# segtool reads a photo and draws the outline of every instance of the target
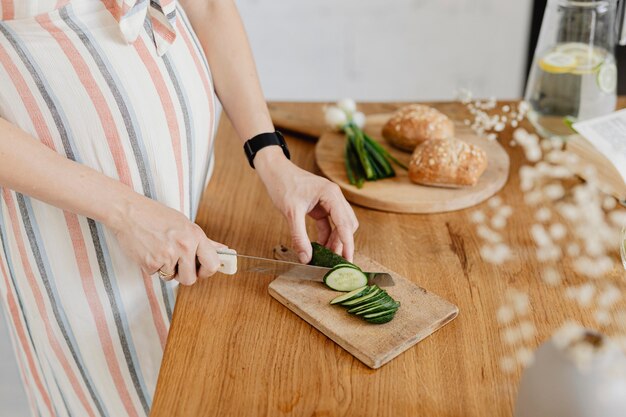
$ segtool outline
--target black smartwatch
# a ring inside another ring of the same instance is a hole
[[[283,136],[279,131],[268,133],[262,133],[257,135],[245,142],[244,147],[244,151],[248,159],[250,166],[254,169],[254,159],[257,153],[262,149],[268,146],[276,145],[280,146],[287,159],[290,159],[290,154],[286,143]]]

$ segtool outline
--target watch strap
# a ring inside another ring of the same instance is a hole
[[[244,151],[251,167],[254,168],[254,159],[257,153],[262,149],[268,146],[273,146],[275,145],[280,146],[287,159],[290,159],[290,154],[286,143],[282,135],[278,130],[274,132],[262,133],[257,135],[245,142],[244,147]]]

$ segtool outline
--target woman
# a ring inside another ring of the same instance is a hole
[[[285,215],[302,262],[310,260],[311,250],[305,227],[306,214],[316,219],[319,241],[350,259],[353,252],[353,234],[358,225],[354,214],[336,186],[291,164],[277,142],[259,143],[258,134],[275,132],[258,81],[250,49],[233,0],[213,0],[1,0],[0,5],[0,181],[0,285],[20,369],[34,415],[135,416],[148,415],[171,316],[176,283],[190,285],[215,273],[219,265],[216,249],[225,246],[211,240],[192,221],[212,163],[213,133],[216,125],[214,91],[218,95],[242,142],[257,137],[255,151],[249,157],[277,208]]]

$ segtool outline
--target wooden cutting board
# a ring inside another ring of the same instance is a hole
[[[456,137],[472,144],[479,145],[488,155],[488,167],[474,187],[452,189],[416,185],[409,180],[407,171],[396,167],[396,177],[372,182],[366,182],[361,189],[349,184],[345,169],[344,156],[345,138],[343,134],[329,132],[322,135],[316,145],[315,151],[316,161],[323,174],[332,181],[339,185],[345,196],[351,202],[366,207],[386,211],[402,213],[432,213],[453,211],[473,206],[482,202],[492,196],[502,188],[508,179],[509,167],[509,155],[497,141],[491,141],[477,136],[468,127],[456,125]],[[368,123],[366,130],[399,160],[408,165],[410,154],[391,147],[383,140],[380,131],[381,123],[374,124]]]
[[[328,305],[331,300],[339,294],[319,282],[303,281],[292,278],[280,276],[270,283],[268,290],[270,295],[335,342],[370,368],[377,369],[454,319],[458,313],[458,307],[415,284],[363,255],[355,254],[355,263],[365,270],[389,272],[394,277],[395,286],[385,288],[392,297],[402,304],[393,321],[379,325],[370,324],[350,314],[342,307]],[[292,252],[280,247],[275,249],[275,258],[296,261]]]

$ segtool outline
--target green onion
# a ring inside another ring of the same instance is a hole
[[[348,161],[353,172],[354,177],[356,182],[356,184],[357,188],[362,188],[363,184],[365,180],[365,173],[364,173],[359,160],[356,155],[356,151],[352,143],[349,139],[347,142]]]
[[[408,170],[408,167],[399,161],[394,157],[383,147],[366,134],[364,132],[364,136],[366,143],[368,143],[373,147],[380,153],[393,162],[397,165],[406,170]]]
[[[396,176],[392,163],[406,170],[408,168],[395,158],[381,145],[366,134],[354,123],[349,123],[344,126],[344,131],[346,135],[346,143],[344,153],[346,171],[350,184],[359,188],[363,187],[364,181],[373,181]]]

